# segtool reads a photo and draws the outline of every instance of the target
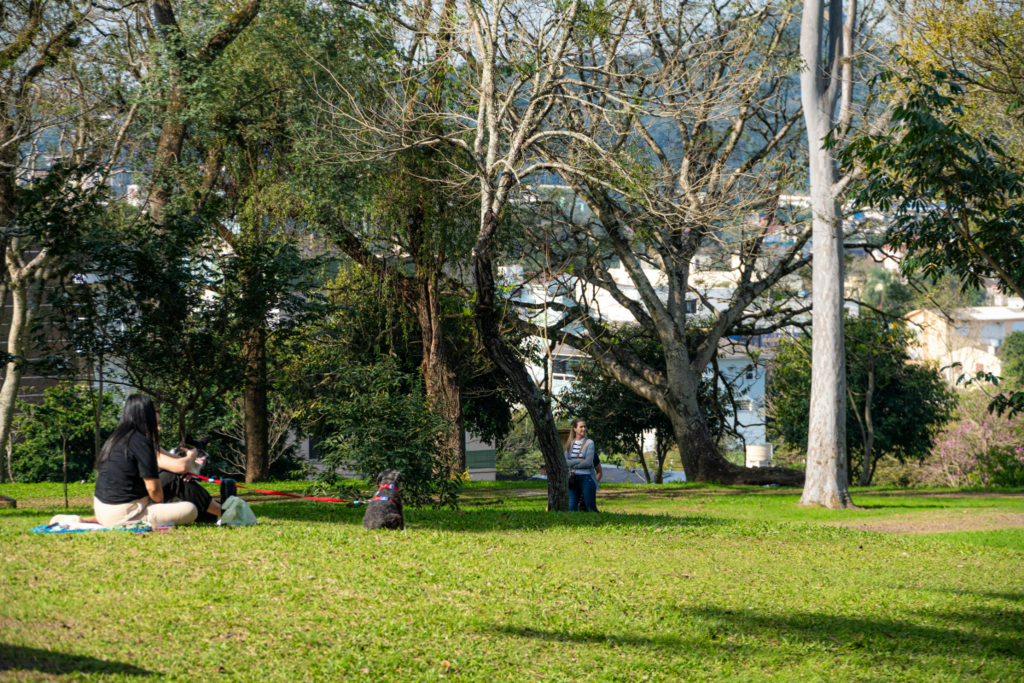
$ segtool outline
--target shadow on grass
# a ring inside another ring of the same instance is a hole
[[[47,522],[53,516],[59,514],[64,514],[84,516],[90,516],[94,513],[91,507],[71,507],[66,509],[61,506],[60,508],[34,509],[5,509],[0,512],[0,521],[7,519],[21,519],[31,517],[38,517]]]
[[[978,597],[990,599],[1024,603],[1024,592],[1003,592],[981,591],[973,591],[962,589],[944,588],[917,589],[929,592],[940,593],[952,595],[970,595]],[[1022,651],[1024,651],[1024,645],[1022,645]]]
[[[143,677],[158,676],[161,675],[126,663],[101,660],[93,657],[68,654],[4,643],[0,643],[0,672],[33,671],[53,675],[64,675],[78,673],[93,673],[116,674]]]
[[[686,528],[717,527],[736,524],[733,520],[695,514],[686,516],[636,513],[631,514],[603,512],[598,514],[582,513],[551,513],[541,510],[518,510],[479,508],[459,511],[426,509],[415,509],[406,507],[405,511],[407,524],[411,529],[421,528],[457,532],[484,532],[518,530],[532,531],[565,528],[615,527],[661,529],[665,531]],[[290,502],[270,502],[251,506],[258,519],[319,523],[354,524],[361,525],[365,508],[320,503]]]
[[[596,634],[584,625],[578,630],[562,630],[508,625],[494,626],[490,631],[511,637],[550,642],[566,642],[682,652],[714,660],[735,662],[738,657],[754,664],[759,659],[772,659],[792,646],[806,657],[817,650],[823,658],[845,653],[852,656],[859,652],[874,661],[884,660],[905,668],[920,666],[923,658],[931,658],[925,665],[931,669],[947,667],[949,674],[958,671],[953,661],[967,656],[1016,668],[1024,645],[1024,612],[965,611],[920,613],[921,619],[951,625],[943,627],[903,620],[807,613],[770,614],[713,608],[681,609],[683,617],[694,622],[691,636],[661,635],[645,636],[630,632]],[[757,642],[741,642],[735,638],[755,638]]]

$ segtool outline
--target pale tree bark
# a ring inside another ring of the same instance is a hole
[[[49,276],[48,265],[51,259],[46,249],[39,251],[28,264],[21,261],[18,245],[19,240],[15,238],[6,255],[12,302],[12,309],[9,329],[7,351],[11,358],[6,365],[3,381],[0,387],[0,449],[6,449],[10,436],[17,400],[28,358],[32,325],[43,299],[43,293]]]
[[[813,215],[813,319],[812,376],[806,479],[800,504],[819,505],[834,509],[854,506],[848,488],[848,459],[846,451],[846,380],[844,330],[844,255],[841,208],[834,187],[839,179],[834,150],[826,149],[826,136],[838,126],[840,136],[852,118],[852,53],[857,10],[856,0],[850,0],[845,25],[840,7],[831,7],[826,23],[825,0],[804,0],[799,50],[804,64],[801,73],[801,96],[808,138],[810,198]],[[841,92],[844,106],[840,119],[835,116]]]

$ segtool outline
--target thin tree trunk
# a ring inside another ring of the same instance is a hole
[[[549,401],[533,380],[520,357],[505,342],[500,333],[499,325],[500,313],[495,306],[495,284],[491,254],[491,241],[497,227],[497,217],[489,209],[483,217],[480,236],[473,251],[474,277],[477,295],[474,317],[481,341],[492,362],[503,371],[531,418],[548,475],[548,509],[552,511],[568,511],[568,469],[558,437],[558,432]]]
[[[66,439],[62,439],[63,472],[63,479],[65,503],[65,509],[69,509],[68,490],[68,475],[67,460]]]
[[[663,484],[664,464],[667,450],[664,445],[665,444],[656,431],[655,442],[655,452],[657,464],[657,467],[655,475],[655,484]]]
[[[23,372],[23,368],[28,319],[28,283],[23,278],[12,283],[12,312],[9,329],[7,352],[14,358],[7,364],[2,386],[0,390],[0,447],[6,448],[10,437],[11,427]]]
[[[433,404],[451,425],[443,445],[453,474],[466,471],[465,426],[460,383],[454,361],[447,345],[442,324],[442,314],[441,303],[436,281],[436,273],[426,278],[422,278],[417,289],[419,296],[414,307],[422,333],[422,367],[428,396]]]
[[[97,404],[95,412],[95,432],[94,439],[95,457],[98,459],[103,443],[101,432],[102,418],[102,409],[104,384],[103,361],[102,353],[97,360],[98,391],[97,396]]]
[[[643,450],[643,438],[641,434],[637,440],[637,453],[643,469],[646,483],[650,484],[652,480]]]
[[[265,481],[269,478],[270,457],[269,446],[269,428],[267,402],[266,336],[263,327],[247,330],[243,350],[246,366],[243,392],[244,396],[244,418],[246,457],[246,483]]]
[[[864,460],[859,483],[860,486],[869,486],[873,475],[873,444],[875,432],[873,424],[872,407],[875,379],[875,373],[873,363],[868,369],[868,385],[864,400],[864,420],[865,424],[864,451]]]

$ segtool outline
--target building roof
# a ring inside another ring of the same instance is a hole
[[[962,319],[969,319],[981,322],[1024,321],[1024,308],[1007,306],[987,306],[983,307],[973,307],[960,310],[958,316]]]
[[[1019,306],[983,306],[958,309],[952,313],[957,320],[970,320],[980,322],[993,322],[1024,321],[1024,309]],[[932,309],[918,309],[910,312],[907,316],[912,316],[916,314],[928,313],[937,314]]]

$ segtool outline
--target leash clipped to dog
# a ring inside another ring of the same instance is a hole
[[[210,478],[196,474],[192,474],[195,478],[209,483],[220,484],[221,488],[221,499],[225,500],[232,495],[237,495],[236,488],[241,488],[264,494],[295,498],[324,502],[346,503],[353,504],[365,504],[369,501],[350,500],[327,497],[307,496],[292,493],[280,492],[249,487],[238,483],[235,480],[226,478],[221,480]]]

